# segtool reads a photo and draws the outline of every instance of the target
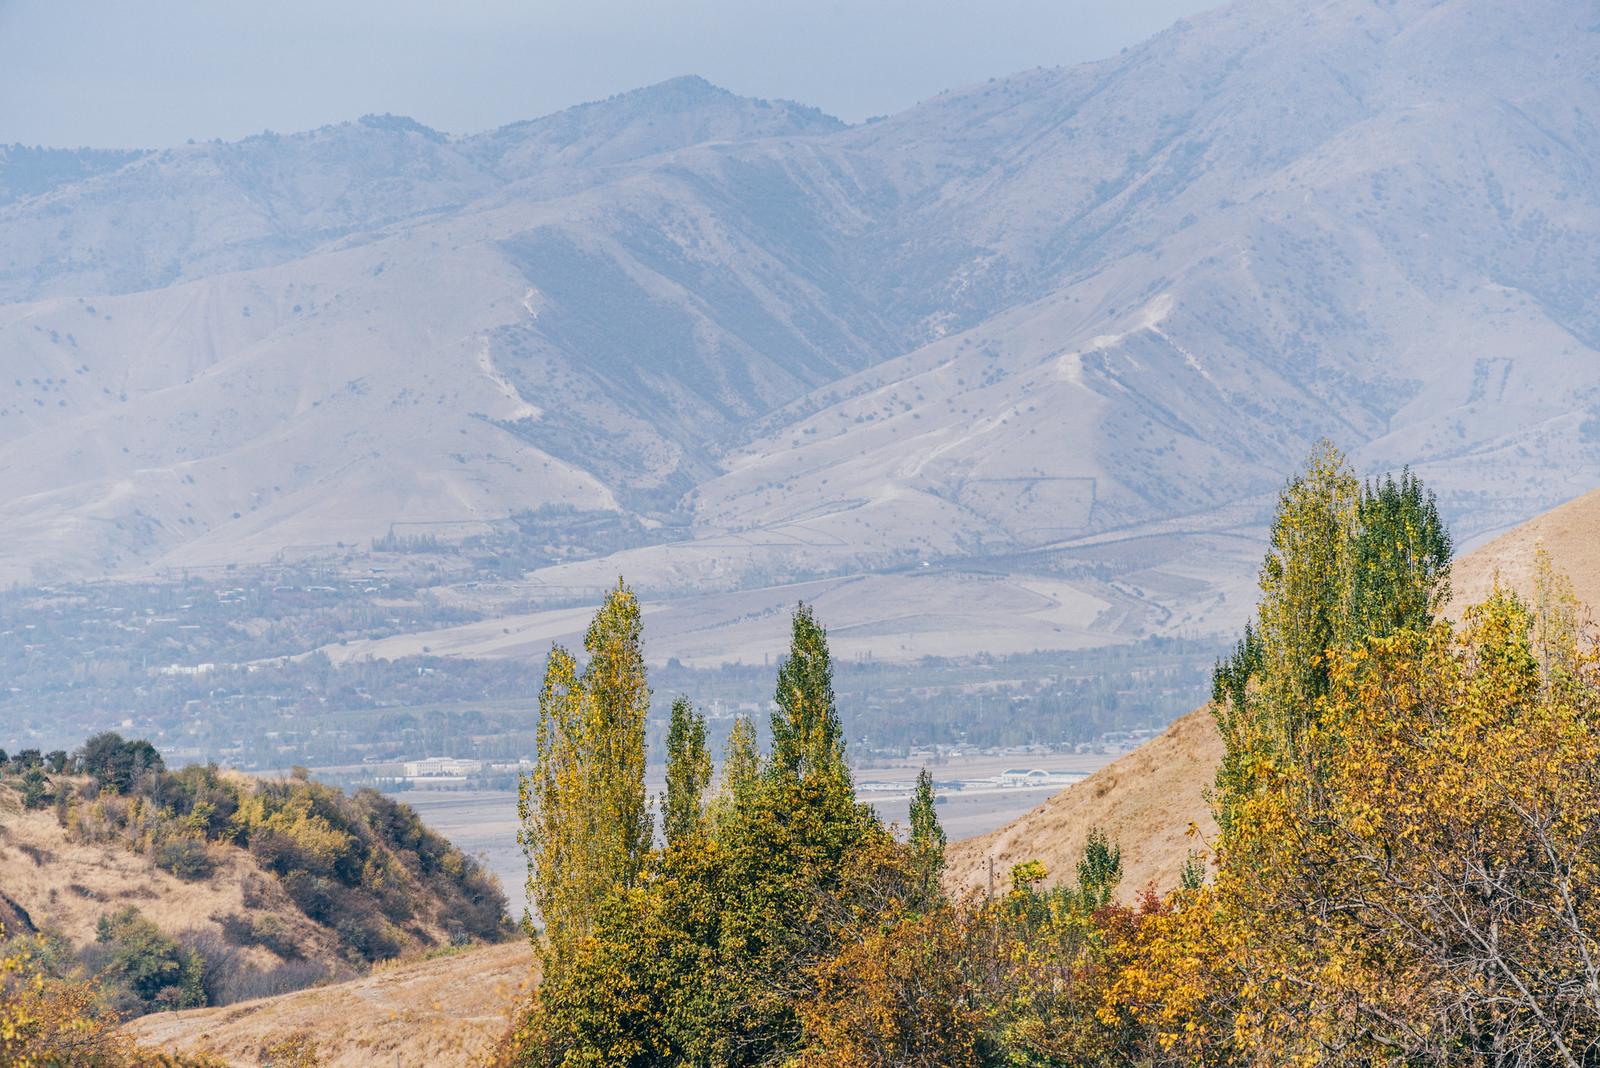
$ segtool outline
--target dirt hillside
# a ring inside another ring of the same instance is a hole
[[[1223,749],[1209,710],[1200,709],[1177,720],[1164,733],[1057,795],[1005,827],[982,836],[953,843],[948,851],[947,884],[953,891],[984,890],[988,883],[990,858],[994,861],[996,889],[1004,889],[1013,864],[1035,859],[1044,862],[1052,882],[1071,877],[1091,827],[1099,827],[1122,849],[1124,872],[1121,895],[1129,899],[1147,884],[1163,890],[1175,884],[1189,851],[1200,848],[1216,829],[1202,793],[1212,780]],[[1189,836],[1189,823],[1196,824],[1201,837]]]
[[[1497,572],[1502,582],[1525,595],[1532,593],[1535,553],[1541,545],[1551,556],[1554,566],[1571,580],[1578,600],[1589,607],[1600,605],[1600,491],[1588,493],[1509,531],[1460,559],[1453,570],[1452,616],[1458,618],[1462,607],[1481,600],[1491,591]]]
[[[20,910],[35,929],[52,929],[80,948],[95,941],[98,919],[131,904],[166,933],[211,932],[222,938],[224,917],[249,914],[275,917],[286,936],[309,959],[333,965],[340,960],[340,946],[329,930],[307,919],[246,850],[217,850],[215,872],[203,879],[185,881],[156,867],[148,858],[114,843],[85,843],[71,839],[50,810],[25,811],[16,791],[0,786],[0,890],[10,903],[6,911]],[[258,968],[269,968],[279,961],[263,947],[241,947],[239,952]]]
[[[1120,895],[1127,900],[1149,884],[1162,891],[1175,885],[1185,858],[1216,830],[1203,795],[1223,751],[1210,712],[1203,708],[1180,718],[1164,733],[999,830],[950,845],[947,882],[953,891],[984,890],[992,857],[997,888],[1005,888],[1011,865],[1036,858],[1046,864],[1051,880],[1070,879],[1090,828],[1098,826],[1122,848],[1125,873]],[[1514,529],[1459,559],[1454,566],[1451,616],[1459,618],[1461,608],[1484,598],[1499,573],[1501,581],[1526,594],[1531,590],[1536,548],[1544,547],[1557,570],[1571,578],[1577,598],[1586,606],[1600,605],[1600,494],[1599,490],[1573,500]],[[1191,822],[1199,829],[1199,839],[1186,834]]]
[[[367,976],[342,983],[225,1007],[152,1014],[131,1022],[127,1029],[143,1045],[168,1051],[205,1052],[238,1066],[261,1066],[268,1049],[300,1033],[312,1036],[322,1068],[381,1068],[422,1065],[432,1068],[457,1068],[478,1063],[509,1024],[511,1011],[532,983],[535,963],[529,945],[519,942],[467,949],[430,960],[382,966]]]

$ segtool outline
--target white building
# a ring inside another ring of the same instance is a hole
[[[483,766],[481,761],[443,757],[429,757],[422,760],[404,763],[405,776],[411,778],[458,777],[480,773]]]
[[[1006,769],[997,778],[997,785],[1007,788],[1041,786],[1051,785],[1056,778],[1043,769]]]

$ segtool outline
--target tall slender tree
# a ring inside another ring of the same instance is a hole
[[[936,891],[944,868],[947,838],[938,818],[936,807],[936,798],[932,776],[924,767],[919,773],[910,806],[910,841],[913,860],[928,892]]]
[[[1213,679],[1214,708],[1225,747],[1213,801],[1225,836],[1231,830],[1240,802],[1254,790],[1252,782],[1269,763],[1306,757],[1299,742],[1329,695],[1334,654],[1370,640],[1429,629],[1449,596],[1452,545],[1433,496],[1410,471],[1361,486],[1336,448],[1323,441],[1283,492],[1271,528],[1270,550],[1261,571],[1257,626],[1248,628],[1233,655],[1219,665]]]
[[[1303,472],[1292,479],[1282,494],[1270,533],[1270,548],[1260,574],[1259,633],[1271,744],[1291,755],[1318,699],[1327,693],[1329,668],[1325,651],[1343,643],[1348,631],[1346,610],[1352,586],[1353,547],[1359,523],[1359,484],[1339,450],[1324,440],[1312,453]]]
[[[850,779],[845,757],[843,732],[834,698],[830,655],[825,631],[816,621],[810,606],[800,603],[793,614],[790,651],[780,665],[775,696],[776,709],[772,716],[773,742],[770,767],[777,773],[803,778],[819,772]]]
[[[721,790],[722,797],[730,804],[737,804],[747,799],[759,780],[762,759],[753,722],[747,716],[738,716],[731,729],[724,757]]]
[[[547,933],[556,937],[581,924],[581,903],[586,891],[584,845],[588,783],[584,764],[586,740],[583,736],[585,696],[578,679],[575,660],[565,648],[555,645],[548,655],[540,694],[533,770],[519,780],[518,807],[520,823],[518,837],[528,860],[527,898]],[[530,936],[535,933],[529,918]]]
[[[704,819],[703,800],[712,775],[712,763],[706,747],[706,721],[686,697],[678,697],[672,705],[667,742],[666,788],[663,800],[663,834],[668,847],[690,838],[700,830]]]
[[[635,885],[651,843],[652,829],[644,785],[644,731],[649,695],[642,654],[639,608],[633,593],[620,580],[596,614],[584,640],[589,662],[580,676],[573,656],[558,646],[549,655],[541,693],[534,769],[519,785],[520,838],[529,862],[528,896],[545,928],[546,968],[558,967],[572,941],[592,930],[595,910],[609,891]]]
[[[1351,600],[1348,616],[1351,640],[1391,635],[1402,630],[1425,631],[1449,598],[1452,540],[1439,514],[1435,497],[1408,468],[1397,482],[1392,476],[1364,485],[1357,509],[1358,530],[1352,549]]]

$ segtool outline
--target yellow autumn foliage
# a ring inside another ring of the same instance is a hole
[[[1404,632],[1329,655],[1330,682],[1294,759],[1255,761],[1212,887],[1189,896],[1147,929],[1140,959],[1119,978],[1116,996],[1154,1030],[1163,1048],[1187,1062],[1316,1065],[1335,1063],[1463,1063],[1588,1064],[1600,1023],[1600,688],[1595,653],[1578,649],[1574,626],[1537,626],[1535,614],[1509,593],[1471,610],[1461,635],[1441,624],[1424,633]]]
[[[91,980],[50,977],[28,950],[17,943],[5,943],[5,930],[0,926],[0,1064],[10,1068],[217,1068],[214,1062],[204,1059],[178,1057],[139,1048],[118,1030],[120,1019],[106,1007],[98,986]]]

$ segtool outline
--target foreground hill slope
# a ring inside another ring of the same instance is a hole
[[[510,1012],[535,980],[534,955],[525,941],[468,949],[422,962],[390,965],[356,980],[227,1007],[148,1015],[131,1023],[127,1029],[141,1044],[173,1052],[208,1053],[238,1066],[258,1066],[269,1048],[299,1034],[313,1035],[321,1068],[363,1068],[395,1064],[458,1068],[479,1063],[510,1022]]]
[[[1550,555],[1553,566],[1571,581],[1576,598],[1587,607],[1600,606],[1600,490],[1571,501],[1513,529],[1477,548],[1458,562],[1453,571],[1452,615],[1459,615],[1461,608],[1482,600],[1491,590],[1496,579],[1527,597],[1533,595],[1536,552],[1541,548]]]
[[[947,856],[946,886],[953,892],[987,891],[991,860],[998,891],[1007,887],[1010,867],[1028,860],[1042,860],[1052,882],[1071,880],[1090,831],[1097,827],[1122,848],[1124,874],[1120,895],[1127,900],[1150,884],[1162,890],[1175,885],[1190,851],[1202,849],[1216,828],[1204,796],[1222,756],[1222,744],[1209,709],[1203,708],[1183,716],[1160,735],[997,831],[951,844]],[[1192,822],[1200,830],[1198,839],[1187,833]]]
[[[995,832],[951,844],[948,855],[946,886],[957,892],[985,890],[992,860],[998,885],[1003,888],[1011,865],[1036,858],[1046,865],[1052,881],[1070,880],[1091,828],[1099,827],[1123,849],[1124,878],[1120,893],[1127,900],[1149,885],[1162,892],[1176,885],[1189,851],[1201,849],[1216,829],[1205,795],[1222,755],[1222,743],[1208,707],[1182,716],[1159,736]],[[1525,595],[1532,592],[1535,554],[1542,546],[1556,570],[1570,577],[1579,601],[1588,606],[1600,605],[1600,490],[1578,498],[1521,525],[1460,558],[1453,567],[1453,613],[1486,597],[1497,578]],[[1192,823],[1199,836],[1186,833]]]

